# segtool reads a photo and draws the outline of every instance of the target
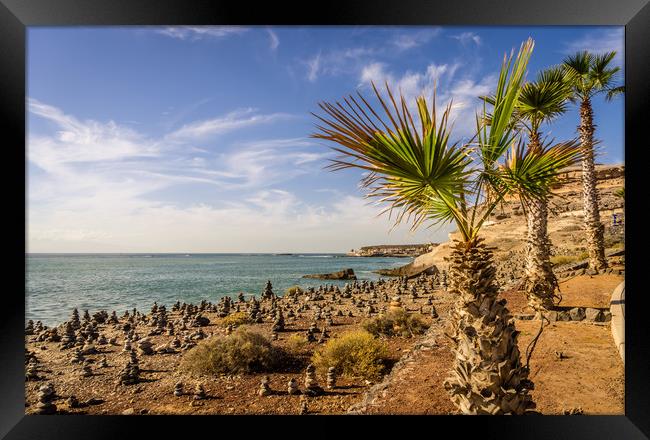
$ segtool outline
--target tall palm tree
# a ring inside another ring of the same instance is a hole
[[[550,242],[547,231],[548,199],[546,195],[539,198],[529,198],[526,189],[519,196],[523,203],[527,219],[526,260],[525,264],[524,287],[529,299],[529,304],[534,310],[549,309],[553,307],[557,280],[553,273],[550,258]],[[524,83],[513,116],[513,124],[527,133],[530,154],[539,154],[544,148],[540,130],[543,123],[548,123],[565,112],[567,100],[570,98],[571,90],[562,69],[556,67],[542,70],[534,81]],[[494,104],[494,97],[481,97],[487,103]],[[489,114],[486,123],[491,123]]]
[[[438,122],[434,93],[430,107],[424,96],[416,99],[417,125],[403,96],[396,101],[387,83],[388,100],[372,85],[381,108],[375,108],[359,93],[340,102],[319,104],[326,116],[315,115],[321,122],[312,136],[338,144],[332,148],[343,156],[332,161],[331,169],[359,168],[368,172],[361,184],[369,190],[368,195],[388,204],[387,211],[397,210],[396,222],[409,221],[415,229],[424,222],[455,222],[462,238],[454,243],[449,266],[450,291],[459,297],[451,314],[452,332],[456,356],[452,376],[445,384],[455,405],[465,414],[522,414],[534,406],[529,392],[533,387],[527,365],[522,364],[517,344],[517,333],[505,300],[497,300],[496,271],[492,253],[479,236],[480,229],[499,202],[516,187],[527,187],[531,197],[539,197],[548,190],[549,176],[570,161],[575,152],[568,147],[543,148],[534,155],[523,149],[511,120],[516,107],[527,66],[533,47],[533,40],[523,43],[516,58],[505,57],[497,85],[490,125],[482,123],[483,118],[477,117],[477,133],[469,143],[451,143],[448,122],[451,102],[446,108]]]
[[[524,286],[529,298],[529,304],[534,310],[547,309],[553,308],[557,280],[552,270],[552,265],[550,259],[550,242],[547,231],[548,201],[546,196],[536,199],[526,199],[524,192],[523,197],[527,220],[527,226],[526,263],[525,267]],[[539,153],[543,148],[540,129],[543,123],[547,123],[564,113],[566,109],[566,103],[570,95],[570,89],[567,85],[564,74],[559,68],[552,68],[541,72],[535,81],[526,83],[523,87],[516,110],[516,118],[523,123],[528,134],[528,149],[534,154]]]
[[[608,267],[605,257],[604,234],[604,227],[600,220],[599,209],[599,199],[596,184],[594,161],[594,131],[592,98],[598,94],[605,93],[608,100],[617,95],[624,92],[624,87],[615,85],[617,74],[621,68],[610,66],[611,62],[616,55],[615,51],[605,53],[601,55],[594,55],[585,50],[565,58],[562,65],[569,77],[572,90],[572,100],[580,105],[580,124],[578,128],[582,150],[582,171],[584,210],[584,217],[590,268],[597,270]]]

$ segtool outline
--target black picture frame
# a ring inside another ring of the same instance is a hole
[[[0,120],[4,129],[2,144],[4,196],[11,204],[3,210],[6,223],[4,241],[11,249],[5,252],[5,279],[12,281],[5,291],[0,317],[0,363],[3,373],[0,377],[0,435],[8,439],[73,438],[129,438],[136,426],[149,436],[166,438],[177,426],[187,435],[201,427],[218,436],[227,434],[216,429],[227,425],[213,417],[147,416],[26,416],[24,404],[24,289],[24,267],[26,221],[25,200],[25,77],[26,26],[234,24],[317,25],[343,25],[362,24],[397,25],[625,25],[626,190],[628,203],[626,207],[627,252],[632,255],[627,260],[626,274],[627,296],[625,375],[625,416],[553,416],[509,418],[461,417],[412,418],[404,424],[387,417],[346,417],[347,422],[364,425],[365,435],[394,426],[398,429],[425,428],[419,435],[441,435],[445,427],[449,435],[459,436],[480,435],[484,438],[608,438],[633,439],[650,437],[650,361],[649,324],[642,282],[643,236],[643,206],[641,198],[648,146],[642,134],[643,127],[648,125],[648,104],[650,100],[650,7],[647,0],[551,0],[524,2],[517,0],[454,1],[396,0],[381,2],[371,0],[312,2],[282,5],[276,2],[253,4],[248,2],[187,0],[0,0]],[[269,421],[267,417],[262,423],[228,422],[238,435],[263,432]],[[273,424],[284,434],[309,435],[313,428],[293,427],[293,421]],[[340,434],[336,424],[320,423],[319,434],[328,431]],[[341,416],[326,419],[302,418],[308,425],[325,420],[341,421]]]

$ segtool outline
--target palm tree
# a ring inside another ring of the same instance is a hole
[[[604,234],[604,227],[600,220],[598,194],[597,190],[594,163],[594,135],[593,112],[591,99],[598,94],[605,93],[608,100],[619,94],[624,92],[624,87],[613,85],[620,67],[611,67],[610,64],[616,54],[614,51],[599,55],[590,54],[587,50],[565,58],[562,65],[569,78],[572,91],[572,101],[580,104],[580,124],[578,128],[582,150],[582,172],[584,207],[584,217],[590,268],[597,270],[608,267],[605,257]]]
[[[523,44],[516,58],[505,57],[497,85],[490,125],[477,116],[477,133],[469,143],[451,143],[448,122],[451,102],[446,108],[438,122],[434,92],[430,107],[424,96],[416,99],[417,125],[403,96],[396,101],[387,83],[388,100],[372,85],[381,108],[376,109],[359,93],[340,102],[319,104],[326,116],[315,115],[321,122],[312,136],[338,144],[332,148],[343,156],[333,160],[330,169],[360,168],[368,173],[361,183],[368,191],[368,195],[388,204],[387,212],[398,211],[395,222],[410,221],[414,230],[425,221],[436,223],[453,221],[463,238],[455,242],[449,261],[449,290],[459,298],[451,315],[452,333],[456,356],[452,376],[445,383],[456,406],[464,414],[522,414],[534,406],[529,392],[534,386],[528,378],[528,365],[522,365],[514,323],[503,299],[497,300],[498,288],[495,283],[496,270],[492,253],[479,236],[480,228],[501,200],[516,187],[527,188],[531,197],[538,197],[547,190],[549,172],[563,167],[576,154],[569,148],[543,148],[536,154],[525,151],[511,122],[533,46],[531,39]]]
[[[552,265],[550,259],[550,242],[547,231],[548,205],[547,197],[526,200],[524,192],[528,231],[527,232],[526,261],[524,281],[524,288],[528,295],[530,305],[534,310],[547,309],[553,308],[557,280],[552,270]],[[535,81],[527,83],[523,87],[516,110],[517,119],[523,123],[528,133],[528,149],[533,153],[539,152],[543,148],[540,130],[541,124],[549,122],[566,111],[566,103],[570,95],[570,90],[565,80],[565,76],[560,69],[552,68],[541,72]]]
[[[553,308],[557,280],[552,270],[550,259],[550,242],[547,231],[548,203],[547,195],[537,198],[529,198],[525,190],[519,195],[525,210],[527,219],[526,262],[525,266],[524,287],[529,299],[529,305],[535,310]],[[565,73],[559,68],[549,68],[539,73],[535,81],[527,82],[522,88],[517,105],[513,114],[513,123],[527,133],[530,154],[538,154],[544,147],[540,130],[543,123],[548,123],[566,111],[566,104],[571,92],[565,77]],[[494,104],[494,97],[482,97],[488,104]],[[486,122],[491,123],[489,114]]]

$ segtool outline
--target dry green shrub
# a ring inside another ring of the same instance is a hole
[[[308,342],[306,337],[300,334],[294,333],[287,339],[286,346],[288,351],[293,354],[297,354],[303,352],[308,345]]]
[[[314,355],[312,359],[313,363],[320,371],[325,372],[330,367],[334,367],[337,374],[371,380],[376,380],[380,378],[386,367],[386,363],[389,356],[388,348],[385,343],[373,337],[370,333],[361,330],[348,332],[336,338],[331,339],[318,351]]]
[[[236,312],[218,320],[218,324],[223,327],[226,327],[231,324],[235,327],[239,327],[239,326],[251,323],[249,315],[245,312]]]
[[[558,255],[550,257],[550,262],[555,266],[560,266],[566,264],[572,263],[578,261],[578,257],[574,256],[564,255]]]
[[[385,315],[381,315],[377,317],[367,320],[362,323],[362,328],[374,336],[397,336],[410,337],[423,334],[428,329],[429,325],[416,315],[410,314],[403,310],[390,311]]]
[[[234,374],[260,372],[273,372],[286,361],[286,355],[281,349],[272,345],[263,335],[252,332],[243,327],[238,329],[229,336],[214,336],[200,343],[185,354],[181,362],[181,369],[201,374]]]
[[[298,294],[299,295],[303,293],[304,291],[300,286],[294,285],[285,289],[284,293],[286,296],[290,296]]]

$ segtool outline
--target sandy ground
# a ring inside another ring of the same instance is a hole
[[[613,343],[609,323],[599,325],[585,322],[555,322],[545,328],[530,359],[531,379],[536,385],[531,394],[537,405],[536,410],[544,414],[563,414],[565,410],[575,410],[594,415],[624,415],[624,365]],[[438,345],[432,349],[423,351],[387,389],[384,397],[369,408],[368,413],[375,414],[451,414],[456,411],[448,398],[442,382],[448,377],[453,364],[450,340],[443,337],[438,339]],[[598,306],[622,280],[621,276],[600,275],[592,277],[577,277],[562,286],[566,303],[583,306]],[[539,330],[540,321],[516,320],[516,326],[520,333],[518,343],[524,362],[529,344]],[[520,292],[510,292],[503,296],[508,297],[508,306],[514,311],[519,310],[526,305],[525,297]],[[555,353],[562,352],[562,359]]]

